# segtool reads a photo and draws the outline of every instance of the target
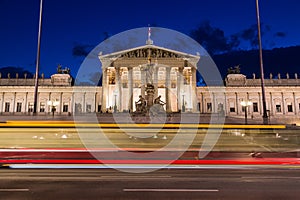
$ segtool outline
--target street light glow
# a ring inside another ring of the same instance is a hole
[[[252,102],[250,101],[241,101],[241,105],[244,107],[253,105],[252,104]]]

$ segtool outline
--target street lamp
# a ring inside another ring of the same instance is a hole
[[[268,117],[266,107],[265,87],[264,80],[264,73],[263,62],[262,49],[261,32],[260,22],[259,5],[259,0],[256,0],[256,7],[257,21],[258,33],[259,51],[260,65],[261,81],[262,97],[263,115],[263,124],[268,124]]]
[[[247,100],[245,101],[241,101],[241,104],[243,108],[244,106],[245,118],[245,124],[247,124],[247,110],[248,106],[251,106],[252,104],[252,102]]]
[[[182,99],[182,112],[185,112],[185,102],[184,97],[185,95],[183,93],[182,97],[183,101]]]
[[[34,95],[33,116],[34,115],[36,115],[37,111],[37,105],[38,87],[38,80],[40,60],[40,48],[41,40],[42,22],[42,16],[43,4],[43,0],[40,0],[40,5],[39,20],[38,37],[37,52],[36,67],[35,78]]]
[[[113,109],[115,114],[117,111],[117,95],[118,93],[116,89],[114,92],[114,104]]]
[[[49,100],[47,103],[51,108],[52,115],[54,118],[54,114],[56,110],[56,106],[60,105],[59,104],[59,101],[55,100],[53,101]]]

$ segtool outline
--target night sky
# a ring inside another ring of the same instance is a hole
[[[49,76],[55,72],[58,64],[71,68],[72,74],[75,75],[84,58],[85,52],[91,50],[105,39],[118,33],[131,29],[150,26],[172,29],[188,35],[195,30],[205,22],[215,29],[222,30],[227,39],[234,35],[241,39],[239,45],[234,48],[246,50],[253,48],[251,41],[251,27],[256,24],[255,0],[162,0],[143,1],[139,0],[117,0],[113,1],[91,0],[44,0],[41,54],[40,60],[41,64],[40,71]],[[19,67],[34,72],[36,56],[39,7],[39,0],[0,0],[0,68],[10,66]],[[263,32],[263,49],[270,49],[277,47],[286,47],[300,45],[300,11],[300,0],[260,0],[261,19]],[[145,34],[145,41],[148,35]]]

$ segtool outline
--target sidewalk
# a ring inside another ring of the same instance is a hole
[[[0,115],[0,122],[4,123],[7,121],[73,121],[103,123],[163,123],[161,124],[170,123],[190,123],[211,124],[245,124],[245,118],[237,117],[220,117],[215,114],[184,113],[182,114],[178,113],[174,113],[170,115],[163,115],[152,117],[143,116],[139,115],[133,116],[128,113],[114,113],[116,114],[108,113],[96,113],[89,113],[87,114],[82,114],[74,116],[64,115],[59,115],[57,114],[53,115],[39,115],[35,116],[31,115]],[[292,121],[289,119],[273,119],[270,124],[292,124]],[[247,119],[248,124],[263,124],[262,119],[257,118],[251,119]]]

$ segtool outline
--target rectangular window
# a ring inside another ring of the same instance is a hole
[[[276,105],[276,112],[281,112],[281,105]]]
[[[293,112],[293,108],[292,105],[287,105],[288,112]]]
[[[253,112],[258,112],[258,104],[259,103],[255,102],[253,104]]]
[[[87,104],[86,107],[86,112],[89,113],[91,112],[91,105]]]
[[[234,102],[229,102],[229,111],[231,112],[235,112],[235,107]]]
[[[33,103],[29,103],[28,106],[28,112],[33,112]]]
[[[64,104],[63,107],[63,112],[68,112],[68,104]]]
[[[212,103],[207,103],[207,112],[212,112]]]
[[[21,112],[22,107],[22,103],[21,102],[17,102],[17,105],[16,112]]]
[[[45,112],[45,103],[40,103],[40,112]]]
[[[9,102],[5,102],[5,112],[9,112],[10,108],[10,103]]]

